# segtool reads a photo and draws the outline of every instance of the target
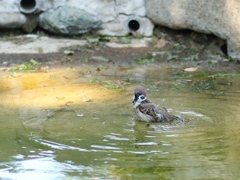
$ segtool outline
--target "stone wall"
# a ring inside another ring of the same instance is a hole
[[[81,0],[60,0],[56,1],[52,0],[0,0],[0,28],[22,28],[29,33],[38,25],[43,28],[57,34],[63,34],[76,35],[98,28],[98,33],[103,35],[122,36],[134,31],[145,36],[151,36],[153,31],[153,25],[149,19],[144,16],[146,16],[146,12],[144,4],[144,0],[93,0],[89,1]],[[138,23],[137,29],[132,29],[129,25],[129,21],[133,21]],[[85,29],[86,24],[92,24]],[[82,19],[78,14],[84,15]],[[59,13],[53,12],[58,9]],[[73,11],[78,13],[74,15]],[[70,29],[74,29],[73,33]],[[62,10],[59,10],[60,6]],[[92,23],[96,22],[96,24]],[[62,18],[64,19],[57,19]]]
[[[227,41],[228,51],[229,56],[240,59],[240,1],[232,0],[144,0],[92,0],[90,1],[81,0],[0,0],[0,28],[21,28],[30,33],[38,25],[43,28],[57,34],[71,34],[71,28],[74,35],[84,33],[96,28],[98,33],[104,35],[123,36],[129,33],[137,34],[138,33],[147,36],[152,36],[154,24],[166,26],[175,29],[190,29],[195,31],[209,34],[213,34]],[[81,17],[72,15],[71,7],[75,7],[74,11],[81,13]],[[61,7],[63,13],[59,12],[58,15],[55,11]],[[59,16],[65,20],[56,20]],[[66,25],[61,23],[66,21]],[[70,14],[66,13],[68,10]]]

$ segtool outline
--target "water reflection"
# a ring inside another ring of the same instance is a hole
[[[39,157],[28,157],[17,161],[13,161],[5,163],[1,163],[1,168],[0,172],[1,178],[12,179],[29,179],[30,177],[34,177],[34,179],[61,179],[74,178],[74,174],[79,175],[83,173],[90,173],[93,171],[91,167],[87,167],[80,165],[74,165],[74,163],[70,162],[57,162],[55,159],[55,155],[53,152],[49,151],[43,151],[38,154],[40,155],[34,155]],[[20,156],[22,155],[18,155],[18,157]]]
[[[240,108],[239,86],[235,85],[239,79],[234,84],[233,89],[227,91],[221,96],[210,96],[211,92],[196,93],[191,91],[183,92],[177,92],[170,89],[163,82],[160,91],[149,91],[149,98],[155,102],[171,108],[174,114],[179,114],[187,120],[180,124],[163,124],[155,123],[147,124],[133,120],[133,112],[131,104],[132,90],[136,84],[129,85],[125,91],[107,90],[96,84],[81,83],[79,77],[73,73],[67,82],[63,79],[59,82],[55,79],[48,79],[48,75],[44,75],[45,86],[38,86],[44,82],[37,78],[38,83],[22,86],[17,90],[17,82],[11,82],[12,90],[7,85],[3,87],[0,95],[2,99],[0,114],[0,133],[1,137],[0,150],[0,177],[4,179],[25,179],[32,175],[38,179],[145,179],[238,179],[240,175],[238,170],[240,166],[240,153],[239,149],[240,129],[239,123],[240,119]],[[142,81],[149,74],[146,74],[140,77]],[[159,81],[160,78],[156,78],[151,81]],[[60,73],[55,73],[58,77]]]

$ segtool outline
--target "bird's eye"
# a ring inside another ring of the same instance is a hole
[[[146,97],[142,96],[141,95],[141,99],[144,99]]]

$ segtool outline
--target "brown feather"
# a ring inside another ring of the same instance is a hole
[[[137,94],[144,94],[142,95],[146,96],[146,92],[142,87],[139,87],[135,88],[135,89],[134,93]]]
[[[176,116],[169,114],[169,113],[165,107],[162,107],[149,102],[150,103],[143,103],[138,106],[140,112],[143,112],[141,113],[146,114],[153,117],[154,121],[161,122],[169,122],[176,119],[181,119],[177,116]]]

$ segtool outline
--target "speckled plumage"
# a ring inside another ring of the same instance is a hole
[[[177,120],[184,121],[184,119],[180,117],[173,115],[169,114],[169,113],[165,107],[162,107],[153,103],[150,102],[147,98],[146,91],[141,87],[137,87],[134,92],[133,101],[134,110],[137,117],[140,121],[149,122],[170,122],[173,120]]]

